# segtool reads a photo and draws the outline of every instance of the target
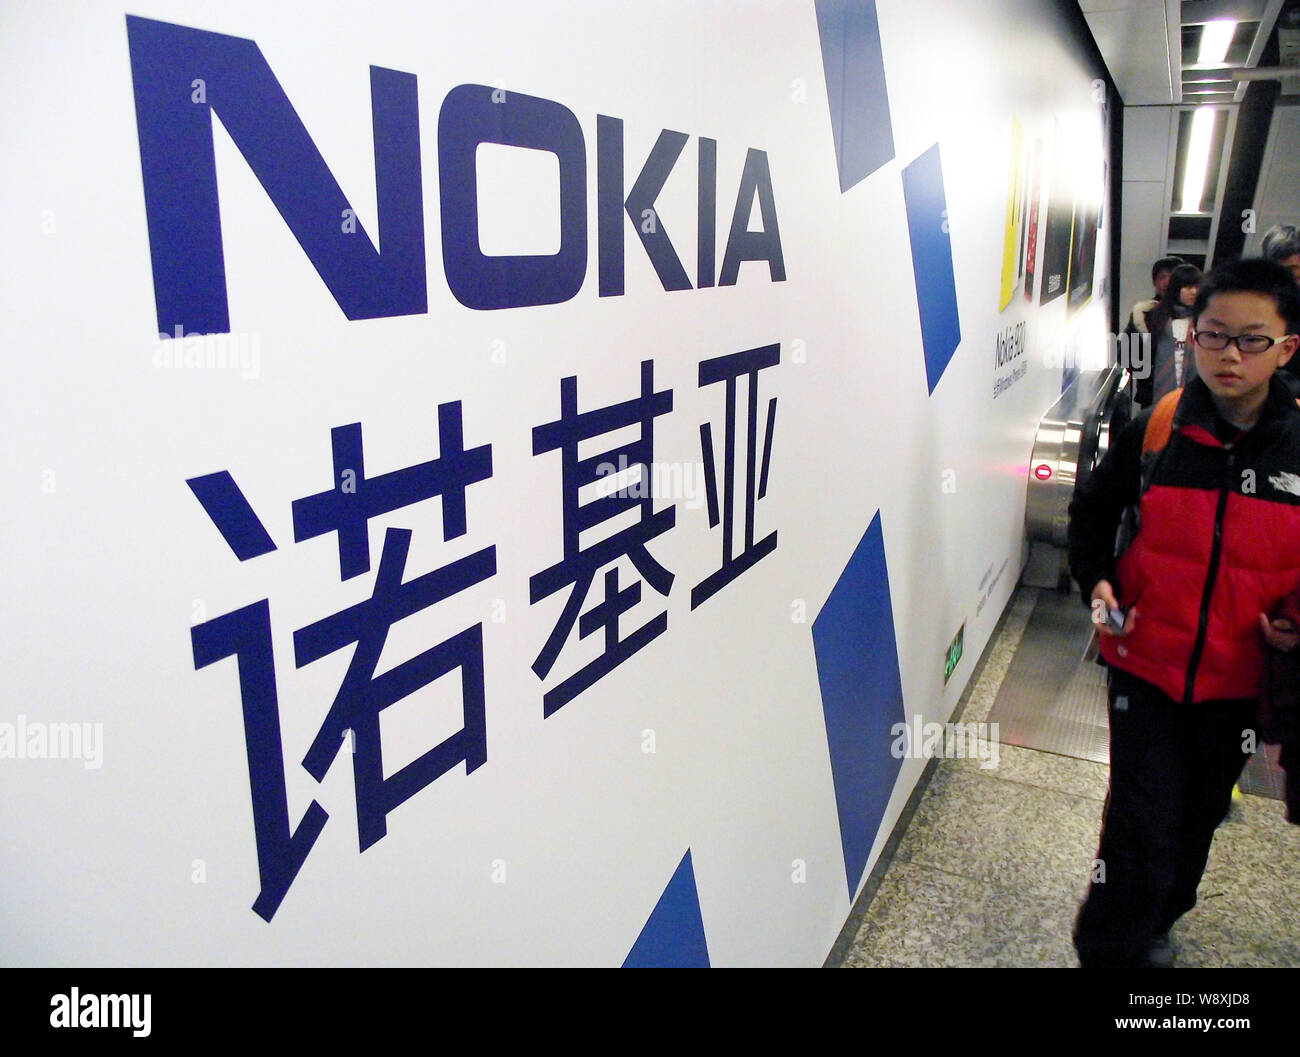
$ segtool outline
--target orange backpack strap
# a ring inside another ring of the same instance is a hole
[[[1183,396],[1183,389],[1176,389],[1171,393],[1166,393],[1156,404],[1147,422],[1147,431],[1141,437],[1141,454],[1147,455],[1154,451],[1163,451],[1174,431],[1174,412],[1178,410],[1178,398]],[[1300,409],[1300,397],[1296,397],[1296,407]]]
[[[1167,393],[1155,406],[1144,433],[1142,449],[1142,454],[1161,451],[1167,444],[1171,435],[1173,418],[1182,392],[1181,388]]]
[[[1182,391],[1181,388],[1169,392],[1156,403],[1144,432],[1139,474],[1139,497],[1145,494],[1154,476],[1156,465],[1172,434],[1172,423]],[[1127,530],[1129,539],[1136,533],[1136,525]],[[1300,396],[1295,402],[1300,409]]]
[[[1144,433],[1142,448],[1142,456],[1162,451],[1167,444],[1172,432],[1172,422],[1182,391],[1181,387],[1166,394],[1155,406]],[[1300,409],[1300,396],[1295,402]]]

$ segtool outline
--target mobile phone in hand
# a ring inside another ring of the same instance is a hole
[[[1110,607],[1108,611],[1108,627],[1114,632],[1118,634],[1122,633],[1124,629],[1126,615],[1120,608]]]

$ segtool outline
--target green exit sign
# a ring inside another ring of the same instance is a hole
[[[947,649],[945,659],[944,680],[945,686],[961,658],[963,651],[964,623],[959,628],[955,637]]]

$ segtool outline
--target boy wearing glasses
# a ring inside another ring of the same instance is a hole
[[[1247,758],[1267,647],[1290,651],[1300,644],[1300,631],[1267,615],[1300,585],[1300,409],[1276,373],[1300,346],[1300,291],[1287,270],[1267,260],[1244,260],[1216,268],[1202,283],[1193,308],[1192,345],[1198,376],[1165,399],[1175,404],[1167,441],[1157,450],[1143,451],[1153,407],[1128,424],[1075,495],[1070,507],[1069,546],[1072,571],[1092,609],[1109,675],[1110,783],[1091,886],[1073,933],[1082,966],[1164,966],[1173,962],[1168,930],[1193,905],[1216,827],[1226,812],[1234,784]],[[1114,555],[1116,532],[1125,508],[1138,506],[1138,532],[1121,558]]]

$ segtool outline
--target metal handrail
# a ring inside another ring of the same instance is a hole
[[[1046,542],[1062,548],[1067,545],[1068,507],[1077,484],[1084,480],[1105,453],[1113,431],[1120,429],[1128,417],[1128,398],[1125,392],[1129,379],[1128,369],[1113,365],[1100,370],[1081,372],[1041,420],[1037,429],[1030,462],[1026,506],[1026,530],[1030,540]]]

